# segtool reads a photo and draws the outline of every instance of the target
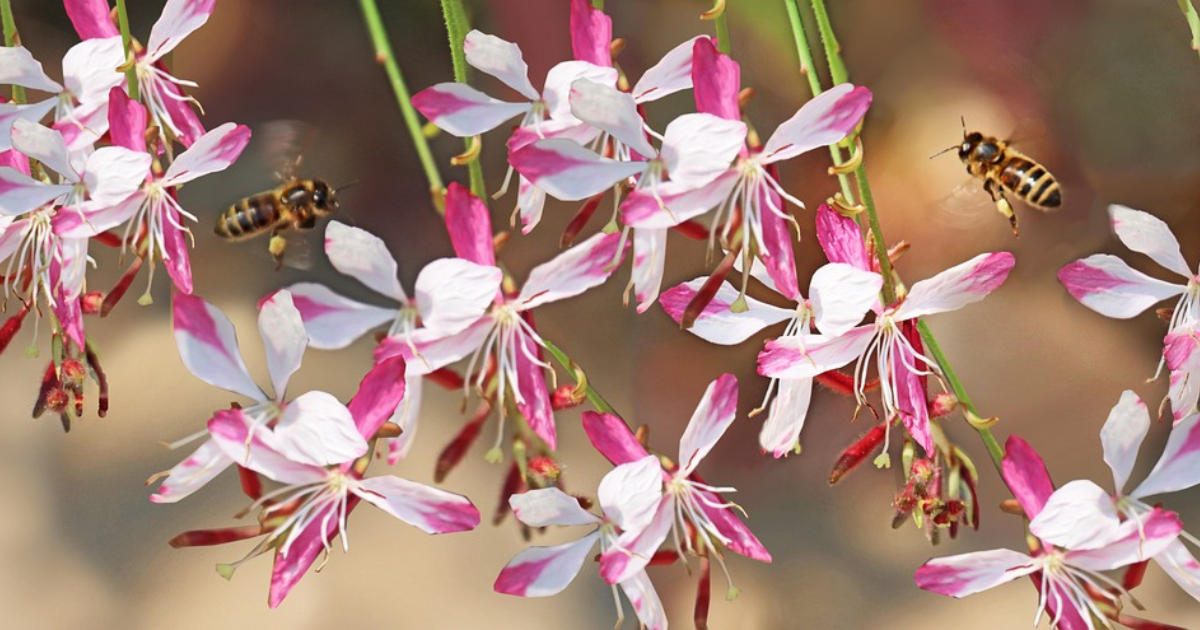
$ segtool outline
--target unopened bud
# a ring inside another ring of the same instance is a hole
[[[929,415],[936,418],[944,416],[955,410],[958,406],[958,398],[952,393],[946,391],[935,396],[929,407]]]
[[[46,394],[45,401],[45,409],[54,413],[61,413],[65,411],[70,403],[70,396],[63,388],[53,388]]]
[[[552,458],[543,456],[539,456],[529,459],[527,470],[530,476],[534,478],[535,483],[533,485],[540,487],[549,487],[557,480],[561,473],[561,466]]]
[[[60,380],[65,384],[75,387],[81,387],[86,376],[87,371],[84,365],[78,360],[69,358],[63,360],[60,367]]]
[[[81,296],[80,301],[82,313],[86,315],[92,315],[99,314],[103,305],[104,299],[104,295],[98,291],[90,291]]]
[[[863,463],[866,459],[883,441],[886,435],[887,424],[880,424],[873,428],[844,451],[839,458],[829,476],[829,485],[836,484],[840,479]]]
[[[563,385],[556,389],[551,395],[551,404],[554,411],[572,408],[581,404],[586,399],[582,391],[577,386],[567,385]]]

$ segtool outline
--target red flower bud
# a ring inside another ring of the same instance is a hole
[[[886,435],[887,424],[883,423],[873,428],[844,451],[839,458],[829,476],[829,485],[835,484],[848,473],[859,466],[883,441]]]

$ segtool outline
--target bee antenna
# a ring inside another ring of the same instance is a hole
[[[932,159],[943,154],[958,148],[960,146],[956,144],[946,148],[932,155],[931,155],[929,159]]]
[[[964,140],[967,136],[967,133],[965,123],[965,116],[961,115],[960,116],[960,120],[962,127]]]
[[[339,191],[339,192],[357,185],[361,183],[361,180],[352,180],[346,183],[336,186],[335,189]]]

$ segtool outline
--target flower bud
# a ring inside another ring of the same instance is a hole
[[[955,410],[958,406],[958,399],[952,392],[943,392],[935,396],[929,407],[929,415],[934,418],[944,416]]]
[[[885,422],[876,426],[845,450],[839,458],[829,476],[829,485],[835,484],[848,473],[863,463],[866,459],[883,441],[886,434],[887,426]]]
[[[100,313],[104,302],[104,295],[98,291],[90,291],[81,296],[80,301],[82,313],[86,315],[94,315]]]
[[[557,388],[551,395],[551,405],[554,410],[559,410],[568,409],[577,406],[582,403],[585,399],[583,392],[576,386],[570,385],[564,385]]]

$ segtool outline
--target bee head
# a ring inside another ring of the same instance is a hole
[[[323,181],[318,180],[313,182],[312,201],[314,207],[319,214],[330,214],[337,210],[338,207],[335,190]]]
[[[958,154],[960,158],[965,161],[976,147],[983,141],[983,135],[979,132],[973,132],[969,134],[964,133],[964,138],[962,143],[958,148]]]

